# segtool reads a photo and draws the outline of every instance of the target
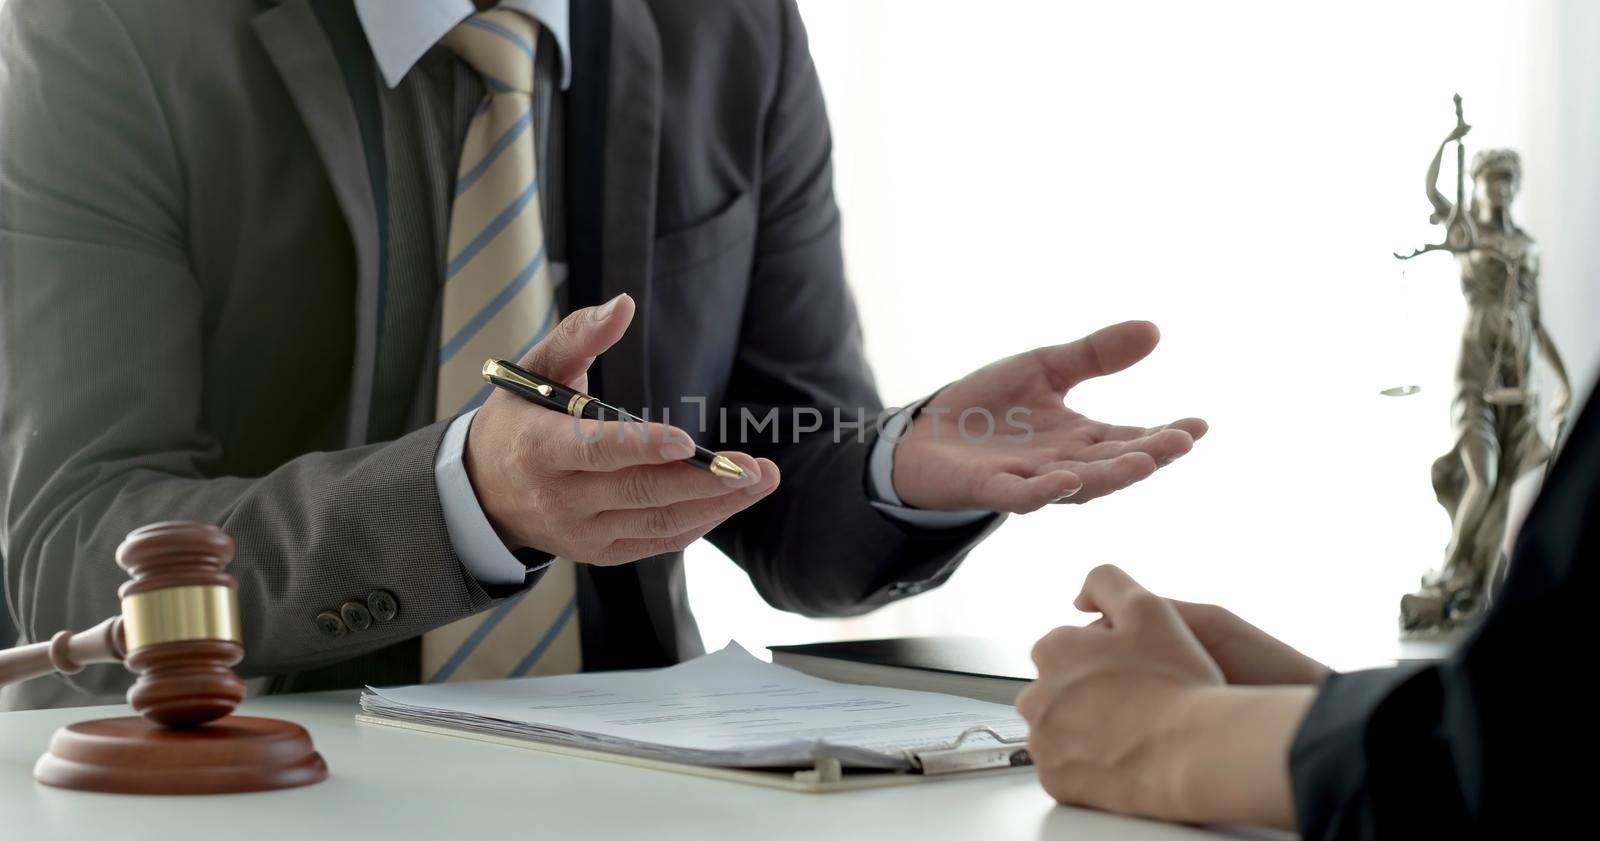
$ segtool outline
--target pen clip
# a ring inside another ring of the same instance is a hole
[[[491,358],[484,363],[481,373],[484,380],[492,384],[495,379],[500,379],[533,390],[545,397],[550,397],[554,391],[551,385],[535,382],[529,378],[520,370],[501,360]]]

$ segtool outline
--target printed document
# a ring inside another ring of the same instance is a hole
[[[745,768],[806,766],[821,758],[838,758],[845,768],[903,769],[912,767],[914,752],[951,748],[964,731],[979,725],[990,729],[1009,744],[1026,739],[1027,727],[1012,707],[948,695],[831,682],[759,660],[735,644],[720,651],[666,669],[375,689],[365,691],[360,704],[370,714],[680,762]],[[979,730],[964,741],[962,748],[994,748],[1002,742]]]

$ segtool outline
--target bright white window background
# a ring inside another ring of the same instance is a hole
[[[1068,405],[1106,421],[1155,424],[1193,413],[1213,425],[1192,454],[1145,483],[1106,499],[1010,518],[942,588],[850,620],[811,620],[770,609],[735,566],[703,542],[689,550],[690,595],[708,647],[920,634],[961,633],[994,637],[1023,650],[1049,628],[1088,620],[1070,606],[1089,568],[1115,562],[1158,593],[1221,604],[1337,667],[1375,664],[1395,655],[1397,601],[1441,555],[1449,525],[1429,486],[1429,464],[1451,446],[1451,376],[1464,308],[1453,259],[1434,253],[1403,267],[1389,254],[1439,239],[1422,186],[1429,156],[1454,124],[1451,94],[1465,96],[1469,153],[1490,144],[1520,150],[1526,171],[1515,217],[1544,250],[1544,313],[1582,396],[1600,353],[1600,249],[1589,236],[1600,221],[1600,63],[1583,52],[1600,38],[1600,8],[1576,2],[1255,3],[884,0],[800,0],[830,111],[847,264],[884,400],[904,404],[995,358],[1134,317],[1156,321],[1164,338],[1154,356],[1127,373],[1079,387]],[[1379,397],[1382,387],[1421,384],[1414,397]],[[1440,190],[1453,196],[1454,150],[1448,151]]]

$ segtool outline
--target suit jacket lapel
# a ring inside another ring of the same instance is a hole
[[[648,374],[649,368],[652,248],[654,243],[663,73],[659,33],[644,0],[611,0],[609,72],[604,149],[601,279],[604,299],[626,291],[637,301],[638,310],[629,332],[602,359],[606,399],[624,401],[619,405],[642,408],[654,405]],[[627,566],[637,577],[637,586],[658,645],[671,663],[702,653],[698,630],[688,609],[681,553],[642,560]]]
[[[354,242],[358,264],[356,337],[347,436],[349,446],[365,445],[376,350],[378,300],[382,259],[379,218],[372,171],[364,147],[362,129],[350,91],[337,81],[347,79],[338,58],[310,0],[288,0],[255,17],[253,27],[290,92],[321,157]]]
[[[567,103],[567,175],[571,269],[569,281],[573,307],[592,305],[626,291],[640,308],[629,333],[591,369],[591,388],[609,402],[636,410],[652,404],[648,370],[648,317],[651,304],[649,281],[655,222],[662,74],[659,34],[643,0],[586,0],[572,4],[573,83]],[[683,598],[681,557],[672,556],[616,567],[578,566],[580,617],[586,671],[669,665],[701,651],[698,633]]]
[[[654,237],[662,74],[659,34],[643,0],[610,0],[610,35],[603,149],[600,276],[603,300],[627,292],[638,303],[638,312],[627,335],[600,359],[605,400],[636,410],[652,404],[648,376],[648,315],[650,304],[649,278]]]

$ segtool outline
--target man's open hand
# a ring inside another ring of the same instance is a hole
[[[1084,502],[1127,487],[1188,452],[1208,428],[1204,421],[1192,417],[1154,428],[1109,424],[1085,417],[1063,405],[1067,393],[1083,380],[1124,370],[1149,354],[1160,339],[1155,325],[1141,320],[1109,326],[1075,342],[1031,351],[989,365],[948,386],[925,405],[896,449],[893,473],[894,492],[908,505],[933,510],[981,509],[1025,513],[1054,501]]]

